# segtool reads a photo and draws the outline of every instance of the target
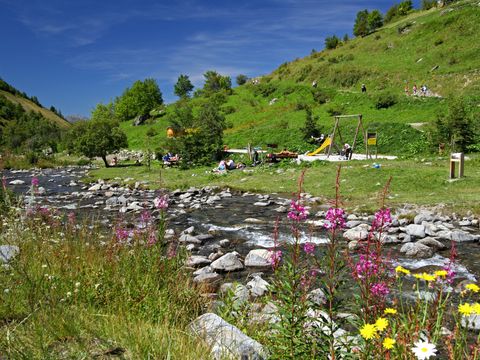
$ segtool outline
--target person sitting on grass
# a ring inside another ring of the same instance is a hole
[[[236,167],[235,163],[232,159],[228,159],[226,163],[226,166],[227,170],[232,170],[236,169]]]
[[[226,164],[224,160],[221,160],[218,165],[213,171],[213,172],[218,173],[224,173],[226,170]]]

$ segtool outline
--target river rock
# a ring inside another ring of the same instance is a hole
[[[200,268],[193,272],[193,276],[197,276],[203,274],[211,273],[213,272],[212,268],[208,265],[207,266]]]
[[[202,338],[208,343],[211,348],[211,354],[214,359],[236,359],[241,360],[245,359],[258,360],[266,359],[266,353],[261,344],[244,334],[236,327],[230,324],[217,315],[212,313],[206,313],[194,320],[190,326],[193,333]]]
[[[101,184],[97,183],[99,184],[95,184],[87,189],[89,190],[87,191],[99,191],[101,189],[102,185],[103,184]]]
[[[263,207],[267,207],[267,206],[271,205],[271,201],[259,201],[252,204],[255,206]]]
[[[245,266],[248,267],[267,267],[271,266],[271,253],[269,250],[263,249],[254,249],[256,250],[251,250],[248,254],[245,259]]]
[[[18,246],[12,245],[0,245],[0,263],[7,263],[11,260],[16,256],[17,256],[20,250]]]
[[[425,236],[425,225],[411,224],[406,227],[406,233],[411,236],[413,236],[419,238],[424,238]]]
[[[280,205],[280,206],[274,209],[274,211],[281,213],[284,213],[288,211],[288,208],[282,205]]]
[[[200,244],[203,242],[196,237],[188,234],[182,234],[179,238],[179,242],[184,243],[196,244]]]
[[[407,257],[424,258],[428,258],[432,257],[434,252],[433,249],[426,245],[417,243],[406,243],[401,247],[400,252],[405,254]]]
[[[10,181],[9,184],[12,185],[21,185],[25,184],[25,181],[18,179],[16,180]]]
[[[211,262],[207,257],[199,255],[191,255],[187,260],[186,265],[190,267],[198,267],[210,264]]]
[[[430,237],[426,237],[426,238],[419,240],[415,243],[425,245],[435,249],[436,250],[443,250],[447,248],[443,243],[435,239]]]
[[[434,216],[432,212],[430,211],[422,211],[417,215],[415,216],[414,220],[414,224],[421,224],[425,221],[428,222],[430,222],[434,220]]]
[[[260,275],[254,275],[252,280],[247,283],[246,285],[250,292],[253,297],[258,297],[262,296],[268,291],[269,283],[263,279],[262,279]]]
[[[477,237],[467,232],[460,230],[455,230],[451,232],[450,237],[451,240],[457,242],[468,242],[477,240]]]
[[[257,224],[261,224],[265,222],[266,221],[260,220],[262,219],[252,218],[247,218],[243,221],[246,223]]]
[[[112,197],[108,198],[105,202],[106,206],[116,206],[118,203],[118,198],[116,197]]]
[[[185,200],[191,198],[193,195],[193,193],[191,193],[187,192],[187,193],[182,194],[179,196],[180,200]]]
[[[205,273],[202,273],[194,277],[193,281],[197,284],[217,284],[221,281],[222,277],[222,276],[215,272],[209,272]]]
[[[214,261],[211,265],[214,270],[222,271],[227,272],[241,270],[244,268],[243,264],[237,256],[237,254],[233,252],[231,252],[224,255],[218,259]]]
[[[208,198],[205,202],[208,204],[213,204],[213,203],[221,200],[221,197],[217,195],[215,195],[208,197]]]
[[[368,232],[369,226],[368,224],[362,224],[354,228],[348,230],[343,234],[344,238],[345,238],[351,241],[358,240],[356,241],[363,240],[364,240],[368,238],[369,230]]]
[[[219,241],[219,245],[222,247],[226,247],[230,244],[230,240],[228,239],[224,239]]]
[[[473,223],[469,220],[461,220],[463,221],[459,221],[458,225],[462,227],[465,226],[471,226],[472,224]]]
[[[327,298],[323,290],[319,288],[312,290],[308,295],[308,299],[316,305],[319,306],[325,305],[327,302]]]

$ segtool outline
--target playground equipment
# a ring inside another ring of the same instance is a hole
[[[315,151],[307,153],[308,156],[313,156],[318,154],[328,147],[330,144],[331,146],[331,138],[329,137],[327,137],[319,148],[318,147]]]
[[[366,135],[367,141],[367,156],[368,158],[372,158],[370,150],[371,147],[375,147],[375,158],[378,158],[378,145],[377,140],[378,136],[377,132],[368,131]]]
[[[361,134],[365,143],[365,149],[367,158],[368,156],[368,151],[367,136],[363,125],[361,113],[355,115],[338,115],[334,117],[335,121],[334,128],[332,133],[324,142],[319,148],[312,152],[306,155],[311,156],[316,155],[328,147],[327,156],[328,159],[332,153],[332,148],[334,148],[340,153],[343,146],[346,142],[344,140],[342,136],[341,129],[341,122],[351,118],[357,118],[357,124],[354,136],[352,145],[348,154],[348,159],[351,159],[357,143],[357,139],[359,134]],[[336,144],[336,140],[340,141],[340,146]]]
[[[450,179],[454,179],[456,177],[455,174],[455,163],[458,163],[459,165],[458,177],[461,178],[464,176],[464,153],[452,153],[450,159]]]

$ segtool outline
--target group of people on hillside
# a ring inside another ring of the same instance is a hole
[[[421,85],[420,90],[418,88],[416,84],[414,84],[412,88],[412,95],[415,96],[427,96],[428,90],[427,86],[425,84]],[[409,96],[410,94],[408,85],[406,85],[404,90],[406,95]]]

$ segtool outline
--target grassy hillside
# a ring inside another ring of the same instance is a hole
[[[49,110],[39,106],[30,100],[18,95],[13,94],[3,90],[0,90],[0,94],[6,97],[10,101],[16,104],[20,104],[27,112],[32,111],[41,113],[42,116],[58,125],[61,128],[68,128],[70,125],[70,123],[56,114]]]
[[[270,74],[259,78],[259,84],[250,83],[236,88],[222,106],[226,116],[228,127],[225,132],[224,141],[229,147],[245,147],[248,143],[263,147],[270,142],[292,150],[305,151],[315,147],[302,140],[301,128],[304,124],[306,113],[304,109],[308,106],[318,118],[323,132],[327,134],[333,130],[333,114],[363,114],[365,127],[379,132],[379,152],[401,155],[414,155],[434,149],[434,144],[428,144],[426,130],[438,113],[445,112],[450,98],[460,96],[476,103],[480,102],[480,43],[477,38],[480,31],[480,7],[477,1],[461,1],[450,7],[416,12],[384,27],[366,37],[350,40],[335,49],[316,52],[305,58],[284,63]],[[122,124],[123,129],[128,133],[130,148],[147,148],[145,134],[151,126],[159,133],[154,138],[153,148],[163,143],[174,104],[167,107],[167,115],[149,125],[134,127],[129,123]],[[403,92],[406,85],[410,91],[415,83],[419,89],[422,84],[426,84],[430,91],[428,97],[408,96]],[[347,142],[353,139],[355,123],[346,121],[342,134]],[[377,102],[387,96],[393,98],[393,104],[387,108],[377,109]],[[194,106],[198,106],[206,100],[201,97],[190,100]],[[360,93],[361,83],[367,84],[367,93]],[[425,125],[412,127],[411,123],[425,123]],[[312,81],[317,81],[317,88],[312,87]]]

